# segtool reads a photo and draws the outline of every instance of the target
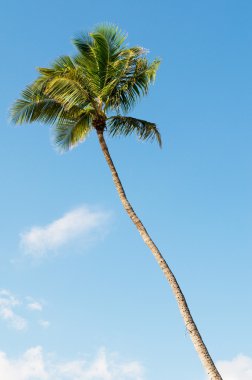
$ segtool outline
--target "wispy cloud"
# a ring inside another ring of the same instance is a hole
[[[229,361],[218,361],[217,364],[219,370],[224,380],[252,380],[252,358],[241,354]]]
[[[0,318],[8,323],[8,325],[19,331],[24,330],[27,328],[27,321],[22,317],[15,312],[14,309],[18,307],[21,303],[12,293],[7,290],[2,289],[1,291],[0,289]]]
[[[43,309],[43,307],[41,303],[36,301],[31,301],[33,302],[28,303],[27,308],[33,311],[42,311]]]
[[[0,378],[11,380],[32,380],[36,378],[36,380],[98,380],[144,380],[144,372],[143,368],[139,362],[135,361],[128,362],[120,360],[117,355],[107,353],[105,349],[100,350],[94,359],[89,361],[79,359],[71,361],[63,362],[57,360],[51,355],[46,355],[41,347],[37,346],[29,349],[22,356],[15,360],[8,358],[4,352],[0,352]]]
[[[39,319],[38,324],[45,329],[49,328],[51,324],[48,320],[40,320]]]
[[[28,329],[28,321],[31,316],[31,312],[39,312],[41,317],[41,312],[43,311],[43,307],[42,303],[29,296],[22,298],[15,295],[9,290],[4,289],[0,289],[0,320],[8,324],[8,326],[16,330],[21,331]],[[41,327],[46,328],[50,326],[50,322],[45,320],[39,319],[38,323]],[[26,312],[29,311],[29,313]]]
[[[21,234],[21,247],[24,249],[26,253],[36,258],[44,257],[49,251],[57,251],[65,246],[70,242],[89,242],[91,239],[100,237],[104,231],[105,223],[109,219],[109,214],[105,212],[92,209],[86,206],[82,206],[67,213],[60,218],[55,220],[47,225],[43,226],[35,226],[31,228],[26,232]]]

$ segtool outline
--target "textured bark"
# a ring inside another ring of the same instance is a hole
[[[184,321],[187,330],[190,335],[191,339],[203,365],[208,375],[210,380],[223,380],[217,369],[206,347],[194,321],[191,314],[185,298],[179,285],[174,275],[158,249],[150,237],[147,231],[133,209],[127,198],[115,167],[112,160],[106,143],[103,135],[103,131],[97,130],[98,137],[101,148],[111,172],[113,180],[121,201],[125,210],[138,230],[145,244],[149,247],[157,262],[160,268],[163,272],[171,287],[178,304],[179,309]]]

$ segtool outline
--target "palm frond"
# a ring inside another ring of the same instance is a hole
[[[90,78],[90,82],[94,85],[96,96],[102,99],[106,110],[111,109],[116,109],[117,111],[121,108],[124,113],[127,113],[135,104],[140,97],[147,94],[150,83],[154,81],[156,72],[160,63],[159,59],[149,63],[146,57],[147,50],[141,47],[137,46],[129,48],[124,45],[126,35],[119,31],[117,27],[105,24],[97,27],[94,31],[88,35],[83,35],[73,41],[80,53],[75,60],[76,64],[82,68],[87,78]]]
[[[63,110],[62,105],[51,99],[36,91],[36,87],[30,84],[22,93],[22,98],[16,100],[12,107],[10,111],[10,115],[11,119],[14,124],[18,124],[31,123],[36,121],[40,121],[44,123],[54,124],[58,118]]]
[[[72,42],[79,52],[85,56],[87,52],[89,55],[92,46],[93,44],[93,40],[90,35],[89,33],[82,33],[72,39]]]
[[[75,63],[79,68],[82,75],[86,83],[86,87],[91,95],[91,96],[96,97],[98,96],[100,91],[101,83],[99,72],[99,63],[95,53],[93,45],[93,41],[91,41],[90,45],[86,43],[82,40],[82,36],[73,41],[75,45],[80,51],[74,58]],[[84,35],[83,39],[86,37]]]
[[[106,83],[108,76],[109,65],[115,58],[115,57],[121,50],[125,37],[118,29],[118,28],[112,25],[100,25],[91,33],[87,34],[83,34],[74,39],[73,42],[79,51],[79,53],[75,59],[78,65],[83,68],[83,70],[87,76],[95,80],[95,85],[99,87],[100,91]]]
[[[83,106],[89,102],[89,94],[76,77],[75,79],[64,77],[56,77],[48,82],[45,90],[45,94],[56,101],[62,104],[65,109],[69,109],[74,106]]]
[[[150,64],[146,58],[146,57],[138,57],[140,47],[135,53],[134,51],[126,58],[121,61],[114,73],[114,77],[117,80],[110,82],[110,88],[104,88],[103,92],[107,91],[108,93],[106,103],[107,108],[117,109],[121,108],[126,113],[132,108],[140,97],[146,95],[148,91],[150,83],[154,81],[156,71],[160,62],[156,60]]]
[[[50,68],[37,68],[38,72],[45,77],[49,77],[51,79],[56,76],[60,76],[65,75],[77,68],[76,67],[74,61],[71,57],[67,56],[61,56],[55,60]]]
[[[125,136],[135,133],[140,140],[156,140],[161,148],[162,142],[160,133],[157,128],[155,124],[144,120],[138,119],[131,117],[121,116],[119,115],[108,118],[107,122],[108,126],[108,133],[112,136],[124,135]]]
[[[77,65],[74,59],[68,56],[62,56],[54,61],[50,68],[37,68],[41,75],[38,77],[34,83],[42,88],[42,92],[46,94],[57,101],[63,103],[65,108],[70,108],[78,103],[79,105],[86,102],[96,96],[93,92],[88,79],[84,74],[82,68]]]
[[[93,32],[88,34],[83,34],[73,40],[73,42],[79,51],[79,54],[75,57],[75,61],[83,70],[86,76],[90,78],[90,82],[94,82],[97,91],[101,92],[104,87],[109,84],[111,80],[115,78],[114,73],[115,75],[114,69],[111,73],[112,65],[119,60],[118,59],[122,60],[124,50],[128,50],[123,45],[126,38],[126,35],[121,32],[116,26],[108,24],[103,24],[98,26],[97,26]]]
[[[73,119],[69,118],[64,118],[58,123],[54,129],[54,140],[60,151],[66,151],[72,148],[78,144],[85,140],[92,128],[90,114],[88,113],[83,113],[78,119],[74,118]]]
[[[155,80],[157,71],[160,65],[161,61],[160,59],[155,59],[152,63],[148,65],[148,67],[146,71],[147,76],[148,75],[150,82],[152,82],[152,84]]]
[[[100,81],[100,90],[103,88],[106,83],[108,74],[108,69],[110,58],[110,47],[108,42],[104,35],[101,33],[96,32],[90,34],[94,41],[94,46],[95,54],[98,65],[98,69]]]
[[[77,48],[79,52],[74,59],[74,60],[83,70],[85,75],[89,74],[96,75],[98,74],[99,70],[98,59],[97,61],[96,53],[94,47],[94,40],[91,36],[90,34],[82,33],[82,34],[72,40],[73,44]]]
[[[121,52],[121,51],[125,50],[124,43],[126,39],[127,35],[120,30],[119,29],[116,25],[110,24],[104,23],[106,24],[101,24],[96,27],[94,31],[95,34],[99,34],[103,36],[106,40],[108,44],[109,48],[110,55],[112,62]]]

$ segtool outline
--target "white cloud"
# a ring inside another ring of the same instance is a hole
[[[8,324],[8,326],[20,331],[28,329],[28,319],[30,323],[37,314],[32,313],[35,312],[39,312],[40,317],[43,310],[43,304],[40,302],[29,296],[23,298],[19,298],[10,291],[5,289],[0,289],[0,319]],[[48,328],[51,322],[41,319],[36,321],[40,326],[44,328]],[[21,314],[25,315],[25,318],[20,315]],[[34,314],[34,316],[31,315]]]
[[[45,329],[49,328],[51,324],[48,320],[40,320],[39,319],[38,324]]]
[[[57,361],[53,355],[46,355],[43,351],[42,347],[39,346],[28,349],[20,358],[14,360],[9,358],[4,352],[0,352],[0,379],[9,380],[96,380],[144,380],[144,373],[143,368],[137,361],[127,362],[119,360],[117,355],[107,353],[104,349],[100,350],[95,358],[89,361],[80,359],[71,361],[63,362]]]
[[[1,291],[0,289],[0,318],[8,323],[8,325],[19,331],[24,330],[27,328],[27,321],[22,317],[21,316],[14,312],[14,309],[21,304],[21,303],[10,291],[2,289]]]
[[[241,354],[229,361],[219,361],[217,362],[217,366],[224,380],[252,380],[252,358]]]
[[[9,359],[4,352],[0,352],[0,378],[7,380],[32,380],[35,378],[39,380],[46,380],[48,379],[46,371],[44,367],[43,355],[41,347],[35,347],[26,351],[19,359],[13,360]]]
[[[108,214],[102,211],[92,210],[88,207],[82,206],[67,213],[58,219],[45,226],[39,227],[37,226],[33,227],[28,231],[21,234],[21,246],[25,251],[28,254],[36,258],[45,256],[48,251],[56,251],[70,242],[76,241],[89,242],[94,236],[94,232],[96,237],[100,235],[102,231],[104,231],[103,227],[108,218]]]
[[[43,307],[41,303],[36,301],[34,301],[29,303],[28,303],[27,307],[29,307],[27,308],[33,311],[42,311]]]

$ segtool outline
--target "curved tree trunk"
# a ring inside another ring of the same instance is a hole
[[[159,250],[150,237],[147,231],[133,209],[127,198],[115,167],[112,160],[106,143],[103,135],[103,131],[97,130],[98,137],[101,148],[111,172],[113,180],[121,201],[125,210],[138,230],[145,244],[149,247],[157,262],[160,268],[163,272],[171,287],[178,304],[179,309],[184,321],[186,328],[189,333],[195,348],[208,375],[210,380],[223,380],[217,369],[207,349],[192,317],[185,298],[175,277]]]

